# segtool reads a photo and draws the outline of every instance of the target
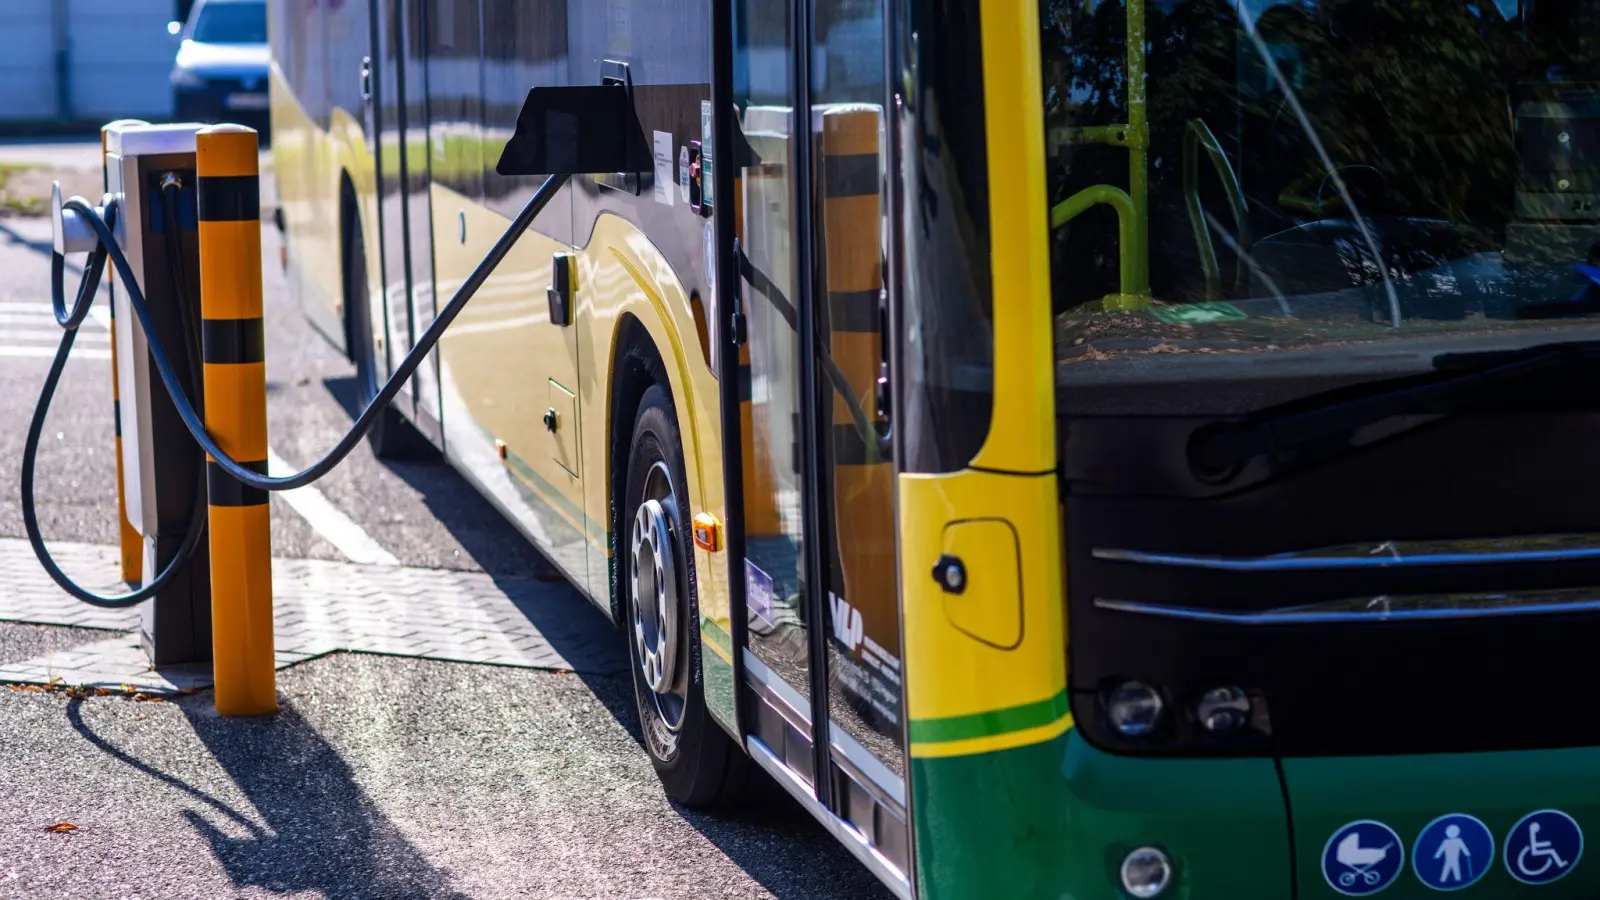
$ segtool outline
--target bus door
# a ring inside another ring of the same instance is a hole
[[[738,307],[746,318],[740,384],[746,643],[742,661],[750,692],[743,720],[750,734],[812,789],[813,796],[902,872],[907,865],[906,780],[892,469],[875,395],[883,356],[885,3],[877,0],[735,0],[732,68],[736,129],[747,150],[734,159],[735,246],[726,248],[739,262]]]
[[[387,335],[379,369],[386,374],[410,351],[417,337],[431,323],[437,306],[434,293],[427,108],[425,0],[375,0],[374,69],[375,85],[373,135],[378,181],[378,194]],[[442,443],[436,355],[423,365],[396,400],[433,444]]]

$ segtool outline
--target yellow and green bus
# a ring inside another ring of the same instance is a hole
[[[1600,897],[1600,865],[1583,859],[1583,827],[1600,818],[1600,511],[1595,375],[1600,328],[1600,2],[1583,0],[273,0],[272,139],[289,280],[310,320],[353,359],[369,399],[542,181],[495,172],[529,88],[609,84],[626,89],[650,154],[639,170],[571,178],[483,288],[370,436],[379,456],[444,456],[627,634],[644,742],[668,795],[690,806],[734,802],[759,772],[774,778],[901,898],[1313,898],[1457,890],[1490,897]]]

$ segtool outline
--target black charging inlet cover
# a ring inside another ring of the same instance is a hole
[[[532,88],[519,114],[514,135],[506,145],[495,169],[502,176],[575,175],[649,171],[653,162],[627,88],[621,85],[577,85]]]

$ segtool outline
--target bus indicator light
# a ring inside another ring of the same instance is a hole
[[[708,552],[717,552],[721,550],[720,533],[720,524],[717,518],[709,513],[701,513],[696,515],[693,521],[693,536],[696,546]]]

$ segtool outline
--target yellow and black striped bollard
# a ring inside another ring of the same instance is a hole
[[[256,472],[267,473],[267,449],[258,140],[255,130],[235,125],[218,125],[197,133],[198,202],[204,413],[206,427],[223,450]],[[259,715],[276,711],[268,496],[266,492],[244,486],[208,459],[209,533],[211,560],[214,669],[216,706],[222,715]]]

